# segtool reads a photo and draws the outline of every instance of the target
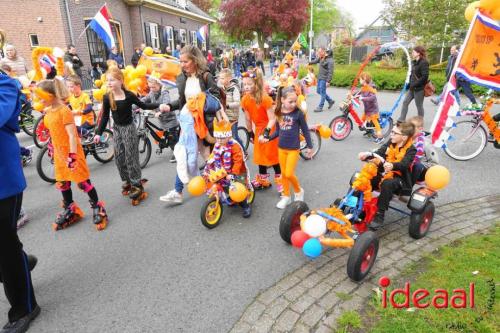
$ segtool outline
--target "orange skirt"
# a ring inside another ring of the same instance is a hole
[[[275,139],[267,143],[260,143],[258,139],[260,135],[264,135],[263,134],[265,127],[260,128],[256,128],[256,131],[254,141],[254,152],[253,159],[255,164],[269,167],[274,165],[279,164],[278,151],[278,138]],[[273,129],[270,133],[274,132],[274,127]]]

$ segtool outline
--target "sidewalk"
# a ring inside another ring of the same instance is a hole
[[[449,204],[436,208],[436,215],[427,236],[419,240],[412,239],[408,234],[408,218],[404,217],[387,226],[379,232],[380,246],[375,264],[367,278],[361,283],[352,282],[346,275],[346,265],[349,249],[331,249],[318,258],[305,264],[300,268],[286,276],[273,286],[261,292],[247,308],[230,332],[234,333],[255,332],[332,332],[336,327],[336,320],[344,312],[350,310],[359,311],[378,286],[378,279],[382,276],[395,277],[409,264],[419,260],[423,255],[455,240],[489,227],[500,220],[500,194]]]

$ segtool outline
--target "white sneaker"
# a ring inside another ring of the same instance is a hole
[[[170,190],[166,195],[160,197],[159,200],[165,202],[175,203],[180,204],[183,202],[183,198],[182,194],[174,190]]]
[[[294,194],[294,201],[304,201],[304,189],[302,188],[300,188],[300,191]]]
[[[29,221],[29,217],[28,216],[24,211],[25,210],[21,208],[21,209],[17,222],[17,229],[19,229],[23,226]]]
[[[285,209],[291,202],[291,201],[290,197],[286,196],[281,196],[281,200],[277,203],[276,207],[279,209]]]

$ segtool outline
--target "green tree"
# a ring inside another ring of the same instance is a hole
[[[384,0],[385,7],[384,14],[384,18],[399,31],[405,33],[409,39],[414,39],[418,42],[430,47],[441,47],[443,42],[448,46],[451,42],[455,42],[460,33],[467,29],[468,23],[464,17],[464,11],[470,0]]]
[[[341,22],[342,16],[335,3],[335,0],[314,0],[313,15],[313,29],[315,33],[328,32],[332,31],[334,26]],[[309,29],[310,25],[307,25],[307,30]]]

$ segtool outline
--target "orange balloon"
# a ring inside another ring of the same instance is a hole
[[[426,173],[425,178],[426,183],[429,188],[436,191],[442,189],[447,186],[450,180],[450,173],[446,167],[440,165],[436,165],[429,168]]]
[[[145,66],[141,64],[137,66],[135,70],[137,74],[138,77],[141,77],[146,75],[147,71],[147,70],[146,66]]]
[[[97,88],[101,88],[101,87],[103,83],[103,81],[99,79],[97,80],[95,80],[94,83]]]
[[[321,137],[325,139],[331,138],[330,137],[332,133],[331,129],[328,126],[322,125],[319,128],[319,132]]]
[[[480,8],[487,13],[492,13],[500,7],[500,1],[498,0],[480,0],[479,8]]]
[[[471,22],[477,9],[478,9],[480,5],[480,1],[476,1],[469,4],[466,9],[464,15],[467,21]]]
[[[497,8],[490,13],[491,17],[495,20],[500,21],[500,3]]]
[[[206,191],[206,183],[202,176],[196,176],[190,180],[187,186],[188,191],[191,195],[195,196],[199,196],[205,193]]]
[[[103,95],[104,97],[103,91],[99,89],[95,89],[94,91],[93,89],[93,95],[94,99],[100,102],[103,100]]]
[[[152,56],[154,54],[154,50],[150,47],[149,46],[145,48],[144,47],[143,53],[147,56]]]
[[[247,198],[248,194],[248,190],[247,190],[246,186],[241,183],[237,182],[232,182],[229,188],[229,195],[231,199],[235,202],[239,202],[238,203],[243,201]]]

